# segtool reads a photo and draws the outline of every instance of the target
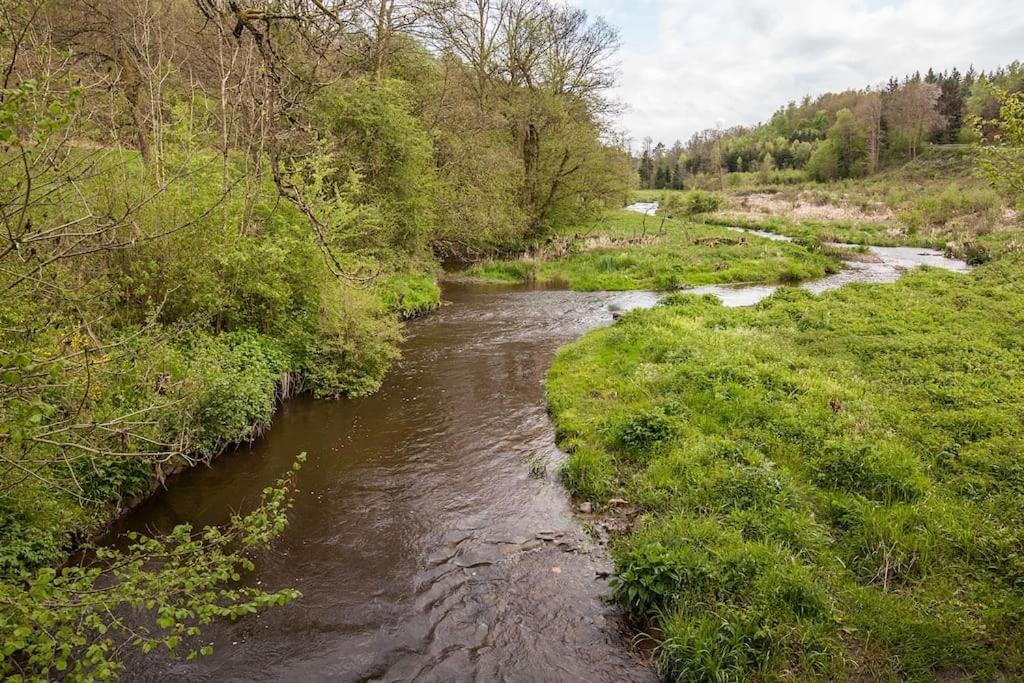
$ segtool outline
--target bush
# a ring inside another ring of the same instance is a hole
[[[699,190],[693,190],[685,194],[683,201],[683,211],[685,215],[690,216],[718,211],[725,203],[724,197],[716,193]]]
[[[303,375],[310,389],[319,397],[353,397],[369,395],[379,388],[389,367],[400,356],[397,345],[401,338],[401,331],[396,321],[380,309],[379,303],[364,293],[352,290],[338,290],[323,300],[320,326],[302,365]]]
[[[193,451],[202,455],[215,455],[231,444],[247,440],[270,423],[276,404],[277,383],[290,366],[289,359],[277,342],[253,332],[232,332],[218,336],[196,335],[187,346],[189,381],[189,391],[194,387],[197,393],[189,442]]]
[[[684,590],[710,581],[710,570],[696,562],[688,563],[677,553],[671,552],[659,543],[641,545],[624,555],[617,563],[617,571],[611,583],[615,597],[634,617],[642,620],[649,619],[675,603]]]

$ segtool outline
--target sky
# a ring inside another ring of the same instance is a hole
[[[670,144],[677,139],[685,141],[695,132],[707,128],[748,125],[767,120],[779,107],[805,96],[884,83],[892,75],[900,76],[919,70],[975,67],[987,70],[1024,57],[1024,0],[625,0],[567,0],[618,27],[623,44],[618,56],[621,74],[614,95],[628,107],[620,120],[636,148],[645,136]]]

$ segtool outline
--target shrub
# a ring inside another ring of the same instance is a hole
[[[121,501],[143,493],[154,480],[154,465],[148,458],[125,456],[126,457],[96,458],[89,461],[80,461],[74,466],[75,477],[81,488],[82,495],[91,500],[98,501]]]
[[[685,215],[692,216],[700,214],[709,213],[719,210],[724,205],[725,201],[721,195],[711,192],[700,190],[693,190],[685,194],[683,201],[683,210]]]
[[[708,582],[710,578],[710,569],[702,565],[696,556],[684,558],[677,552],[672,552],[659,543],[641,545],[626,554],[618,561],[616,573],[611,583],[615,597],[637,619],[648,619],[675,603],[684,590]]]
[[[274,411],[276,400],[276,383],[289,367],[289,360],[277,342],[253,332],[232,332],[218,336],[196,335],[187,346],[189,374],[189,391],[194,388],[196,392],[193,423],[190,429],[192,450],[204,455],[216,454],[229,444],[250,439],[257,430],[269,424]]]
[[[302,367],[304,376],[311,390],[317,397],[354,397],[367,395],[379,389],[389,365],[400,356],[397,345],[401,338],[401,331],[396,321],[380,309],[378,302],[362,292],[344,289],[324,297],[321,307],[320,327]]]

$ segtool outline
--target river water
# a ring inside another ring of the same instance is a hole
[[[205,633],[215,646],[214,654],[189,663],[149,659],[128,663],[130,680],[409,680],[616,681],[649,680],[654,676],[631,646],[618,611],[607,603],[608,554],[585,534],[555,473],[561,458],[545,408],[543,380],[556,349],[629,309],[654,305],[657,293],[591,293],[479,285],[449,285],[442,310],[408,325],[404,354],[380,392],[368,398],[333,402],[296,398],[282,407],[268,436],[218,459],[214,467],[196,469],[176,477],[172,486],[133,512],[112,531],[160,532],[180,523],[215,524],[255,504],[261,490],[286,471],[298,452],[308,451],[289,528],[269,555],[260,559],[253,581],[270,588],[293,586],[304,593],[299,601],[249,619],[213,626]],[[890,282],[906,269],[923,263],[965,271],[966,265],[929,250],[873,248],[869,263],[851,263],[842,273],[805,285],[817,292],[855,281]],[[775,287],[713,287],[688,291],[717,293],[727,305],[749,305],[769,295]]]
[[[215,654],[189,663],[144,661],[130,665],[129,679],[248,680],[424,680],[615,681],[648,680],[653,676],[632,649],[617,611],[606,603],[607,581],[597,575],[610,569],[606,553],[583,533],[555,471],[561,458],[545,408],[543,380],[556,348],[595,327],[610,323],[616,312],[655,303],[655,293],[586,293],[453,285],[443,292],[448,304],[436,313],[409,324],[403,357],[379,393],[364,399],[329,402],[299,399],[284,404],[266,438],[217,460],[214,467],[189,471],[127,518],[117,530],[161,531],[180,523],[223,523],[232,511],[251,508],[261,488],[276,480],[300,451],[308,451],[290,524],[271,556],[261,559],[254,580],[268,587],[292,586],[304,593],[301,600],[250,619],[210,628]],[[543,477],[532,472],[537,462],[548,471]]]

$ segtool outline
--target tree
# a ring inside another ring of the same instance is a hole
[[[934,137],[935,141],[942,143],[952,143],[957,141],[965,120],[966,108],[965,86],[959,71],[955,67],[948,76],[944,75],[939,81],[940,93],[936,103],[937,112],[942,118],[941,124],[936,131]]]
[[[865,174],[867,169],[867,138],[860,123],[850,110],[844,109],[837,112],[836,121],[829,131],[828,139],[832,144],[836,157],[836,172],[838,177],[845,178],[860,176]]]
[[[906,148],[911,159],[916,158],[921,145],[943,121],[936,107],[941,91],[937,85],[923,81],[919,78],[910,80],[902,86],[888,99],[886,117],[891,132]]]
[[[763,183],[767,183],[771,181],[776,170],[776,166],[774,158],[770,152],[766,152],[761,162],[758,170],[759,180]]]
[[[995,120],[985,121],[976,117],[973,121],[974,127],[980,131],[984,124],[995,130],[991,142],[982,147],[981,166],[992,184],[1002,192],[1020,202],[1024,199],[1024,92],[1011,93],[998,89],[997,94],[1000,104],[999,115]]]
[[[862,129],[866,134],[867,153],[866,170],[868,174],[875,173],[879,167],[882,142],[882,128],[883,100],[881,94],[873,91],[867,91],[856,105],[855,115]]]

